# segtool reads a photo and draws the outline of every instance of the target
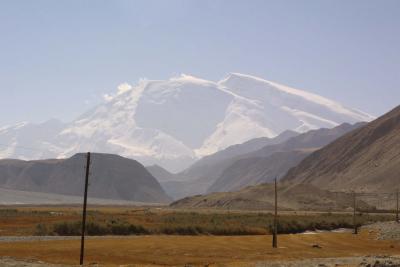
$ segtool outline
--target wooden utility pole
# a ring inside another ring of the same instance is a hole
[[[278,217],[277,219],[278,213],[278,206],[277,185],[277,178],[275,178],[274,186],[275,196],[275,207],[273,231],[273,235],[272,246],[273,248],[277,248],[277,235],[278,229],[277,231],[278,225]]]
[[[86,221],[86,213],[87,203],[88,185],[88,181],[90,170],[90,152],[87,153],[86,164],[85,182],[84,197],[83,208],[82,221],[81,240],[80,262],[80,265],[83,265],[84,259],[84,249],[85,241]]]
[[[400,222],[399,219],[399,191],[397,188],[396,195],[396,222]]]
[[[353,234],[358,234],[358,231],[356,221],[356,208],[357,210],[356,203],[356,194],[357,193],[353,192],[353,225],[354,229],[353,230]]]

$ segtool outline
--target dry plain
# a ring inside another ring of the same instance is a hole
[[[141,266],[183,266],[188,264],[198,266],[255,266],[264,262],[286,261],[321,258],[336,258],[372,255],[400,255],[400,242],[396,240],[377,240],[377,232],[373,230],[362,230],[360,234],[326,232],[314,234],[285,234],[279,235],[279,249],[271,248],[271,237],[268,233],[247,235],[210,235],[206,234],[190,235],[163,234],[89,237],[86,244],[86,263],[96,263],[102,265],[120,265],[135,264]],[[0,223],[0,233],[2,240],[0,244],[0,257],[8,256],[16,259],[27,260],[35,260],[51,263],[76,265],[79,260],[79,240],[75,237],[71,240],[59,240],[37,241],[36,238],[11,242],[5,236],[18,236],[25,237],[34,235],[35,227],[39,224],[45,224],[49,226],[60,221],[73,220],[79,219],[81,209],[77,206],[65,207],[60,206],[48,207],[12,207],[2,208]],[[169,224],[173,218],[186,218],[194,212],[184,212],[177,217],[177,211],[160,208],[102,207],[92,207],[89,214],[92,218],[101,220],[105,217],[117,219],[123,218],[128,221],[143,225],[151,229],[158,229],[166,219]],[[241,220],[235,221],[230,219],[224,222],[231,226],[242,223],[242,218],[252,217],[249,213],[242,214],[238,212],[233,218]],[[212,214],[211,219],[218,221],[218,216]],[[253,218],[250,222],[257,226],[257,221]],[[203,215],[194,219],[205,220]],[[206,224],[209,222],[201,221]]]

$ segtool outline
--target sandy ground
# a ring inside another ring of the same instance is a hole
[[[380,267],[400,267],[400,257],[396,257],[384,255],[378,256],[372,256],[368,255],[363,257],[326,258],[318,258],[305,260],[289,261],[261,262],[242,264],[232,264],[203,265],[204,267],[209,266],[209,267],[214,266],[222,267],[235,266],[260,267],[343,267],[347,266]],[[71,265],[51,264],[33,260],[28,261],[26,260],[17,260],[10,257],[2,257],[0,260],[0,267],[64,267],[79,266],[77,265]],[[137,265],[134,264],[130,265],[121,265],[124,266],[151,266],[149,265]],[[184,267],[190,267],[193,265],[185,264]],[[97,264],[92,264],[88,266],[101,266]]]
[[[349,233],[327,233],[284,235],[279,236],[279,249],[271,249],[271,236],[145,236],[119,237],[95,237],[87,240],[85,263],[96,266],[119,266],[123,265],[136,266],[205,266],[222,267],[226,266],[245,267],[300,266],[298,267],[315,266],[321,267],[328,266],[400,267],[400,236],[396,234],[400,231],[400,224],[388,222],[376,224],[362,228],[360,235],[353,235]],[[63,239],[62,237],[46,237],[39,241],[34,237],[19,238],[15,239],[3,237],[0,243],[0,266],[58,266],[73,265],[77,263],[79,258],[79,241],[76,237]]]

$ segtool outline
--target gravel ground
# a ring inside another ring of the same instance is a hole
[[[391,222],[380,222],[365,226],[362,228],[371,231],[377,231],[378,233],[377,239],[380,240],[400,240],[400,223],[398,223],[393,221]]]
[[[43,262],[37,261],[32,260],[32,261],[27,260],[23,261],[21,261],[8,257],[0,257],[0,267],[64,267],[67,265],[60,265],[48,264]]]
[[[348,257],[346,258],[333,258],[313,259],[297,261],[283,262],[261,262],[247,265],[243,265],[243,267],[345,267],[343,266],[350,267],[352,266],[357,267],[400,267],[400,257],[383,256]],[[70,267],[73,265],[65,265],[47,264],[43,262],[33,260],[29,261],[30,260],[21,261],[8,257],[0,257],[0,267]],[[230,265],[218,264],[217,267],[227,267]],[[141,265],[128,265],[138,267]],[[190,265],[185,265],[185,267],[193,267]],[[90,265],[94,267],[99,265]]]
[[[357,257],[335,258],[312,259],[299,261],[287,262],[263,263],[257,263],[254,267],[341,267],[347,266],[378,267],[400,267],[400,257],[393,257],[387,256],[381,255],[383,256],[373,256]]]

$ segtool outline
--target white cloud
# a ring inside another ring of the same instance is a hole
[[[109,94],[103,94],[103,99],[107,102],[112,100],[113,98],[113,96]]]
[[[132,86],[130,84],[126,83],[122,83],[117,88],[117,90],[116,94],[112,94],[104,93],[102,96],[103,100],[107,102],[111,101],[114,97],[122,94],[132,89]]]
[[[125,93],[127,91],[131,90],[132,88],[132,86],[131,85],[127,83],[122,83],[124,84],[120,84],[118,87],[118,90],[117,95],[119,95]]]

